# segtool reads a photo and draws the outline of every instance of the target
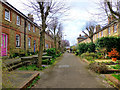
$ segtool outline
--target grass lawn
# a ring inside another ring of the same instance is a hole
[[[115,66],[111,66],[111,68],[116,69],[120,69],[120,65],[113,65]]]
[[[29,70],[34,71],[38,71],[48,68],[45,66],[40,67],[42,68],[38,68],[37,65],[33,64],[34,65],[23,66],[17,69],[20,70]]]
[[[120,74],[116,75],[117,74],[112,74],[112,76],[119,80],[120,80]]]

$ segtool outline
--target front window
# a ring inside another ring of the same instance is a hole
[[[31,40],[32,39],[28,38],[28,46],[30,49],[31,45]]]
[[[10,11],[6,9],[5,10],[5,19],[10,21]]]
[[[118,32],[117,31],[117,24],[114,24],[114,33]]]
[[[28,29],[30,32],[31,27],[30,23],[28,23]]]
[[[16,47],[20,47],[20,35],[17,34],[16,37]]]
[[[110,34],[110,26],[108,29],[108,34]]]
[[[20,25],[20,16],[17,16],[17,25]]]

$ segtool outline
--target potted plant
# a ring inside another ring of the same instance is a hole
[[[116,48],[112,48],[112,51],[110,52],[108,52],[108,56],[112,58],[112,61],[116,61],[118,59],[116,58],[120,56],[118,50],[117,52]]]

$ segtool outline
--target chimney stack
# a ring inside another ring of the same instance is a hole
[[[34,20],[33,15],[29,14],[28,13],[28,17],[33,23]]]
[[[81,37],[81,34],[78,36]]]

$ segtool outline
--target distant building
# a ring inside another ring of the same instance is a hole
[[[106,25],[106,26],[102,28],[101,29],[99,25],[96,26],[94,35],[93,36],[93,42],[94,42],[99,38],[103,37],[107,37],[111,36],[118,37],[120,36],[120,27],[119,29],[120,25],[120,21],[116,20],[111,16],[110,17],[112,18],[108,19],[108,25]],[[87,38],[83,36],[80,37],[80,36],[77,38],[78,44],[81,43],[88,43],[92,41],[87,37]]]

